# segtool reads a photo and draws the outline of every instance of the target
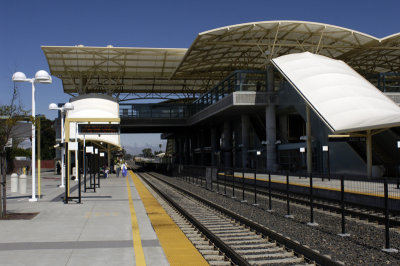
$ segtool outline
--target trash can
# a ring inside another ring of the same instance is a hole
[[[12,174],[11,175],[11,192],[13,193],[18,192],[18,174],[14,173]]]
[[[24,194],[26,193],[27,177],[25,174],[23,174],[19,176],[19,192],[20,194]]]

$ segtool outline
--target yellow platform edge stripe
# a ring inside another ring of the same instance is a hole
[[[146,265],[145,258],[141,241],[140,233],[136,215],[133,203],[131,190],[129,180],[127,175],[126,180],[128,193],[129,205],[131,216],[132,229],[133,239],[133,245],[135,257],[135,261],[136,261],[135,265],[145,266]]]
[[[128,171],[133,181],[145,208],[154,229],[170,265],[209,265],[203,257],[163,208],[148,190],[133,171]]]

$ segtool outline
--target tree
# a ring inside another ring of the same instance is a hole
[[[44,117],[39,117],[36,119],[40,119],[40,133],[41,137],[40,144],[40,158],[43,160],[51,160],[55,158],[55,147],[54,149],[55,141],[55,131],[53,127],[53,121],[49,120]],[[37,129],[39,130],[39,126]],[[36,138],[37,142],[38,138]]]
[[[18,97],[17,88],[15,84],[14,85],[13,92],[10,104],[6,105],[0,106],[0,153],[1,171],[0,194],[0,218],[6,218],[6,166],[6,147],[9,146],[9,142],[12,137],[12,131],[17,122],[21,120],[26,113],[17,103]]]
[[[152,149],[150,148],[146,148],[142,150],[142,153],[144,157],[148,158],[153,157]]]

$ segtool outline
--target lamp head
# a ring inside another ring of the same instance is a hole
[[[52,79],[50,75],[45,71],[44,70],[40,70],[36,72],[35,77],[35,82],[41,83],[45,83],[48,84],[52,83]]]
[[[12,81],[17,82],[23,82],[27,81],[26,75],[22,72],[15,72],[12,77]]]
[[[59,109],[57,105],[58,104],[52,103],[49,105],[49,109],[52,110],[58,110]]]
[[[65,109],[63,110],[69,111],[70,110],[74,110],[74,107],[72,103],[68,102],[66,103],[65,103],[63,107]]]

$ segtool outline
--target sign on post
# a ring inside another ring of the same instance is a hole
[[[93,146],[86,146],[86,153],[93,153]]]
[[[77,151],[78,149],[78,142],[69,142],[68,146],[68,150],[71,151]]]
[[[119,134],[120,132],[120,125],[118,124],[78,124],[78,130],[79,134]]]

